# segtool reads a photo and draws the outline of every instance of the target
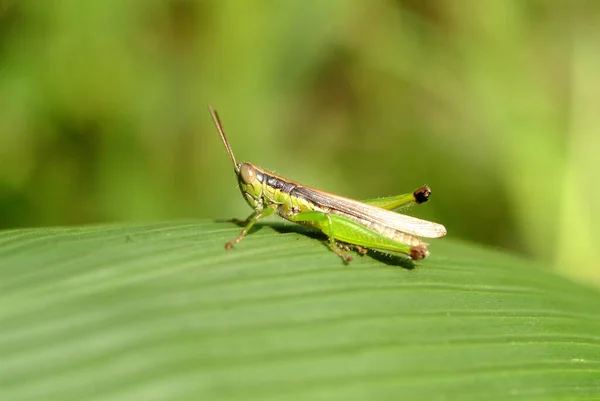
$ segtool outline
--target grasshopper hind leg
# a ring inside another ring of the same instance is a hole
[[[353,257],[349,255],[344,252],[344,248],[340,247],[337,242],[330,237],[330,249],[335,253],[342,258],[345,263],[349,262],[353,260]]]
[[[352,245],[350,244],[341,243],[335,239],[334,232],[334,225],[330,215],[326,213],[318,211],[305,211],[297,214],[293,216],[293,221],[298,222],[319,222],[324,223],[326,230],[321,229],[329,238],[329,245],[331,250],[340,257],[341,257],[344,262],[347,263],[353,260],[353,257],[346,254],[344,250],[348,251]]]
[[[306,211],[293,216],[292,221],[309,223],[314,227],[320,230],[329,237],[332,250],[347,261],[349,260],[343,251],[354,249],[360,254],[364,254],[370,249],[382,251],[388,251],[405,254],[413,260],[420,260],[428,256],[427,244],[415,238],[400,232],[391,239],[374,230],[364,226],[344,217],[319,211]]]

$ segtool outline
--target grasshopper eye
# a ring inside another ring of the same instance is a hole
[[[251,165],[247,163],[241,163],[240,168],[240,173],[239,173],[242,180],[245,184],[252,184],[256,179],[256,172],[255,168]]]

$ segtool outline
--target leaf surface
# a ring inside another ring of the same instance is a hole
[[[520,258],[446,239],[431,241],[431,256],[413,267],[404,260],[366,254],[345,266],[318,237],[294,226],[272,224],[260,227],[232,250],[224,251],[224,243],[236,236],[240,229],[230,223],[202,221],[0,231],[0,400],[297,400],[537,400],[597,399],[600,395],[600,293],[545,271]]]

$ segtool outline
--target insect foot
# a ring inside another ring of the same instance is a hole
[[[422,245],[417,245],[419,246],[413,246],[410,250],[410,257],[414,260],[420,260],[428,256],[429,254],[428,250],[427,250],[426,246]]]

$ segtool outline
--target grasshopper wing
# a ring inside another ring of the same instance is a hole
[[[318,205],[322,206],[348,214],[367,221],[377,223],[405,233],[420,237],[431,238],[438,238],[446,235],[446,230],[443,225],[397,213],[351,199],[329,193],[309,187],[298,186],[292,191],[295,196],[301,197]]]

